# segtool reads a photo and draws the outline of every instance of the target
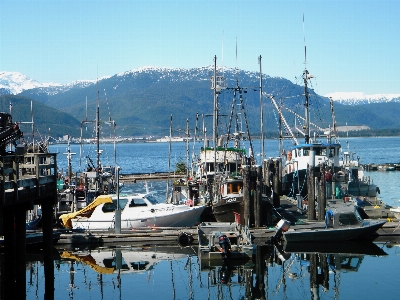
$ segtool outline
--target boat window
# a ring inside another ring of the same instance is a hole
[[[346,259],[345,257],[341,263],[341,269],[344,270],[357,270],[359,266],[360,262],[360,261],[359,257],[347,257]]]
[[[334,148],[330,148],[329,151],[329,157],[333,157],[335,152],[335,149]]]
[[[147,195],[146,197],[151,203],[152,204],[158,204],[159,203],[154,196],[150,195]]]
[[[111,200],[114,202],[110,203],[105,203],[102,208],[102,211],[106,213],[113,212],[115,212],[117,205],[117,200],[115,199]],[[126,205],[128,201],[128,199],[120,199],[119,202],[119,206],[120,210],[123,210]]]
[[[228,184],[228,194],[239,194],[242,187],[242,183],[232,183]]]
[[[136,262],[131,262],[130,265],[131,263],[131,268],[134,270],[145,270],[148,265],[149,265],[149,261],[140,261]]]
[[[339,224],[340,226],[351,225],[358,225],[359,222],[358,221],[356,216],[352,213],[344,213],[339,215]]]
[[[116,257],[109,257],[111,258],[107,258],[103,259],[103,263],[106,268],[114,268],[115,271],[116,269]],[[121,264],[121,270],[129,270],[129,268],[124,259],[122,259]]]
[[[321,154],[322,156],[326,156],[327,151],[326,148],[322,148],[324,149],[321,149]]]
[[[303,148],[303,156],[309,156],[309,148],[305,148],[304,150]]]
[[[356,216],[359,223],[362,223],[363,219],[359,213],[356,207],[354,210],[355,217]]]
[[[141,198],[137,199],[132,199],[130,205],[130,207],[147,206],[147,203]]]
[[[229,163],[228,166],[228,170],[232,173],[236,172],[237,171],[238,163]]]

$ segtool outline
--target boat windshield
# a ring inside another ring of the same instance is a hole
[[[354,213],[357,218],[359,223],[362,223],[363,221],[363,219],[359,213],[356,207],[354,209]]]
[[[114,212],[116,210],[117,206],[117,200],[115,199],[111,200],[114,202],[110,203],[105,203],[102,208],[102,211],[106,213],[110,212]],[[128,201],[128,199],[119,199],[119,206],[120,210],[123,210],[125,207]]]
[[[154,204],[158,204],[159,203],[155,198],[155,197],[151,195],[147,195],[146,198],[147,199],[148,199],[150,203],[154,205]]]
[[[353,225],[358,225],[359,223],[359,222],[355,214],[351,213],[343,213],[339,215],[339,224],[340,226]]]

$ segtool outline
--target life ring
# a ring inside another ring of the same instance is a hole
[[[287,155],[288,160],[290,161],[292,157],[292,153],[290,151]]]
[[[335,175],[335,180],[338,181],[344,181],[345,173],[342,171],[338,171]]]

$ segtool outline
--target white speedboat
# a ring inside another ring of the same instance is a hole
[[[132,194],[128,195],[120,195],[118,200],[116,195],[103,195],[96,198],[97,199],[83,209],[75,213],[70,213],[59,216],[64,226],[68,228],[94,230],[106,230],[115,228],[115,214],[118,202],[121,213],[121,229],[128,229],[146,227],[190,227],[198,224],[200,217],[206,206],[192,206],[184,204],[178,204],[160,203],[150,194]]]

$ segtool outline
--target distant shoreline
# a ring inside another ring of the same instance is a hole
[[[400,137],[400,129],[395,130],[388,130],[387,134],[378,134],[376,131],[367,129],[362,129],[367,126],[341,126],[338,130],[339,134],[339,138],[348,137],[360,138],[377,137]],[[154,138],[150,139],[142,138],[126,138],[120,138],[114,141],[110,139],[100,140],[101,145],[102,144],[127,143],[168,143],[170,142],[165,140],[161,141]],[[68,141],[60,141],[56,142],[50,142],[50,145],[61,145],[68,144]],[[280,137],[270,135],[266,137],[265,136],[265,140],[275,140]],[[180,140],[174,139],[170,141],[173,143],[186,143],[186,140]],[[262,139],[258,136],[254,136],[256,137],[252,137],[252,140],[258,140]],[[70,144],[82,144],[79,142],[75,141],[71,141]],[[96,143],[84,141],[83,144],[94,144]],[[203,142],[202,138],[195,141],[198,142]],[[353,130],[346,131],[347,128],[352,128]],[[192,139],[187,142],[192,143],[194,139]],[[361,128],[358,130],[354,130],[354,128]],[[289,139],[285,135],[284,139]]]

